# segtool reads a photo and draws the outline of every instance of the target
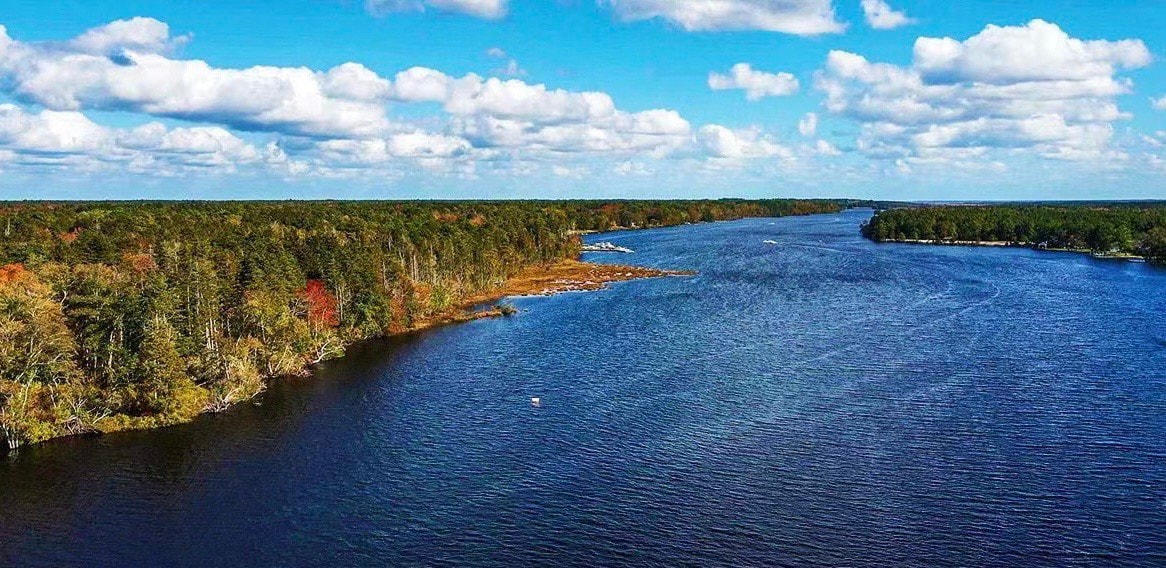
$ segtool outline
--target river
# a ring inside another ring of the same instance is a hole
[[[361,345],[308,378],[280,380],[257,402],[180,427],[52,442],[0,458],[0,566],[409,566],[413,565],[552,566],[966,566],[1165,565],[1166,555],[1166,271],[1152,266],[1030,250],[871,243],[857,233],[869,210],[832,215],[748,220],[592,236],[634,249],[634,254],[589,253],[587,259],[700,271],[699,275],[619,283],[605,291],[513,300],[521,313]]]

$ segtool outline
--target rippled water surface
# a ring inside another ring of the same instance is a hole
[[[741,221],[600,236],[638,251],[633,255],[594,254],[590,259],[699,270],[699,276],[621,283],[603,292],[517,300],[519,316],[444,328],[408,338],[365,344],[308,379],[281,381],[256,405],[177,428],[50,443],[0,459],[0,566],[181,566],[620,565],[963,566],[1166,565],[1166,271],[1142,265],[1035,251],[872,244],[856,231],[869,212],[851,211],[840,215]]]

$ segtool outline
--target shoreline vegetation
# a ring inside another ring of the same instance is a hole
[[[1014,247],[1057,252],[1087,253],[1095,258],[1166,263],[1166,206],[1160,203],[1097,204],[1083,203],[1068,205],[957,205],[907,207],[878,211],[862,229],[863,236],[877,242],[963,246]]]
[[[907,244],[923,244],[945,246],[985,247],[1008,248],[1023,248],[1051,252],[1064,252],[1078,254],[1086,254],[1099,259],[1128,260],[1148,260],[1145,256],[1125,252],[1115,251],[1101,252],[1083,248],[1058,248],[1045,246],[1041,247],[1039,243],[1024,242],[990,241],[943,240],[935,239],[884,239],[877,242]]]
[[[570,292],[586,292],[606,289],[611,283],[660,277],[697,275],[695,271],[681,270],[668,270],[626,265],[590,263],[575,259],[564,259],[553,263],[528,267],[496,288],[470,297],[452,309],[419,320],[402,333],[411,333],[449,324],[462,323],[475,320],[515,315],[515,309],[502,301],[508,298],[536,296],[550,296]],[[483,309],[474,309],[483,305],[488,306]]]
[[[409,333],[438,325],[514,313],[509,305],[473,309],[505,297],[601,289],[614,281],[687,274],[683,272],[580,262],[581,234],[759,217],[833,213],[865,203],[851,200],[721,200],[693,201],[293,202],[0,202],[0,452],[59,437],[161,427],[188,422],[201,414],[219,412],[260,395],[271,378],[309,373],[314,364],[343,355],[347,346],[367,339]]]

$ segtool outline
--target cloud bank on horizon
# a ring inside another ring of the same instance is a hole
[[[593,6],[561,5],[528,12],[529,4],[504,0],[366,0],[367,22],[441,30],[443,26],[470,26],[513,45],[467,48],[461,58],[435,65],[425,49],[402,40],[399,58],[419,63],[392,68],[374,51],[327,66],[267,61],[244,50],[226,57],[211,44],[203,57],[188,55],[217,30],[181,29],[150,15],[94,22],[70,36],[25,38],[0,21],[0,190],[12,198],[41,197],[36,192],[59,183],[77,197],[176,197],[159,188],[187,184],[209,197],[295,197],[300,186],[338,197],[453,197],[626,195],[644,197],[739,195],[845,195],[900,198],[958,198],[951,188],[969,188],[973,197],[1095,197],[1086,182],[1106,186],[1096,197],[1166,197],[1166,86],[1150,46],[1158,37],[1076,37],[1050,18],[985,24],[966,34],[910,34],[930,21],[926,13],[882,0],[855,0],[852,7],[828,0],[596,0]],[[678,45],[675,60],[662,61],[681,76],[662,75],[650,66],[637,77],[574,76],[568,68],[547,74],[560,50],[584,47],[602,33],[635,52],[638,35]],[[528,19],[595,28],[565,31],[576,45],[519,50]],[[892,60],[871,45],[897,43],[907,56]],[[481,61],[486,66],[466,71],[466,61]],[[97,184],[115,181],[122,189],[108,190]],[[1144,76],[1158,91],[1140,90]],[[770,43],[782,49],[749,49]],[[976,184],[993,186],[975,195]]]

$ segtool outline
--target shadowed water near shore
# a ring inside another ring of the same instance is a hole
[[[594,236],[638,251],[633,255],[589,254],[584,259],[699,271],[699,275],[618,283],[604,291],[514,300],[522,312],[512,319],[482,320],[358,346],[311,377],[277,382],[259,402],[171,429],[56,441],[0,459],[0,566],[474,565],[752,565],[949,566],[1162,565],[1166,557],[1166,271],[1151,266],[1024,250],[956,248],[870,243],[856,231],[869,212],[851,211],[840,215],[753,220]]]

